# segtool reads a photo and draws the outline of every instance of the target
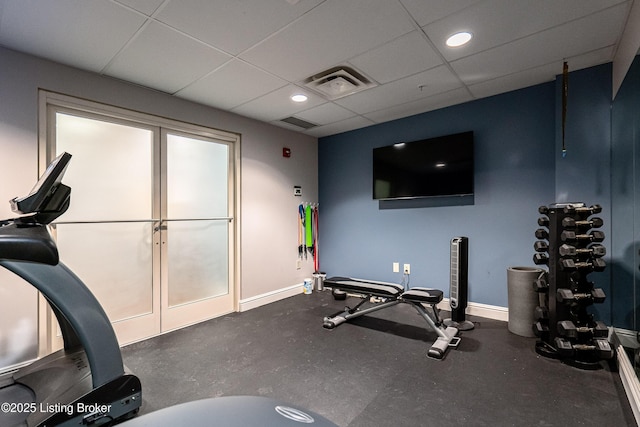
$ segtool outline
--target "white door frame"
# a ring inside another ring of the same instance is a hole
[[[43,172],[52,156],[55,149],[48,141],[50,119],[48,111],[55,108],[73,110],[89,116],[98,116],[116,121],[123,120],[153,127],[165,128],[176,133],[181,132],[229,143],[231,149],[229,175],[230,210],[232,214],[230,231],[234,234],[230,239],[229,263],[229,292],[233,293],[232,311],[239,311],[240,284],[241,236],[240,206],[241,174],[240,154],[241,138],[240,134],[182,122],[162,117],[98,103],[44,90],[39,90],[39,141],[38,162],[39,172]],[[45,355],[62,346],[56,321],[45,299],[40,295],[38,308],[39,318],[39,356]],[[169,332],[169,328],[159,333]],[[153,156],[160,156],[158,152]]]

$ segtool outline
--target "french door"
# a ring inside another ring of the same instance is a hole
[[[47,157],[52,158],[65,150],[74,156],[65,175],[64,183],[72,188],[70,209],[53,224],[62,261],[78,274],[100,301],[113,324],[122,345],[234,311],[235,305],[235,218],[235,154],[238,135],[173,123],[155,122],[153,118],[128,118],[122,113],[100,114],[53,104],[48,106]]]

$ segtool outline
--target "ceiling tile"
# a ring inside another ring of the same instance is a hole
[[[327,101],[313,94],[309,91],[305,91],[294,85],[288,85],[231,110],[236,113],[261,120],[268,121],[279,120],[321,104]],[[296,103],[290,100],[290,96],[300,92],[304,93],[309,97],[307,101],[303,103]]]
[[[620,33],[626,17],[627,6],[623,4],[552,29],[458,60],[451,63],[452,67],[464,82],[468,84],[473,84],[518,72],[531,68],[606,47],[615,44]],[[526,51],[526,55],[521,54]]]
[[[553,81],[555,76],[562,73],[563,60],[557,60],[557,61],[538,67],[533,68],[469,86],[469,89],[476,99],[495,95],[547,82]],[[576,57],[565,58],[569,65],[571,71],[575,71],[587,67],[608,62],[613,54],[613,47],[607,47]]]
[[[286,85],[287,82],[254,67],[240,60],[234,59],[203,78],[176,93],[180,97],[224,109],[231,109],[253,99],[257,98]]]
[[[150,17],[165,0],[113,0],[119,3],[126,5]]]
[[[425,98],[365,114],[366,117],[377,123],[381,123],[426,112],[473,100],[472,96],[466,88],[459,88],[444,93],[438,94]]]
[[[411,75],[434,67],[443,63],[440,55],[433,50],[421,32],[413,31],[388,43],[349,60],[349,62],[378,82],[385,83]]]
[[[97,72],[101,70],[139,29],[145,21],[144,17],[123,7],[106,0],[88,2],[83,0],[67,0],[49,1],[24,0],[3,2],[0,25],[0,45],[27,53],[84,69]]]
[[[427,97],[435,94],[449,91],[461,87],[460,81],[449,70],[446,66],[440,66],[412,76],[376,87],[336,101],[336,103],[359,114],[364,114]]]
[[[294,114],[297,117],[315,124],[322,125],[344,120],[352,117],[356,115],[355,113],[333,103],[326,103],[316,107]]]
[[[349,131],[373,125],[376,123],[364,117],[356,116],[357,117],[350,118],[343,121],[330,124],[324,126],[320,126],[309,129],[303,132],[306,134],[317,137],[321,137]]]
[[[231,57],[156,22],[151,22],[116,58],[106,69],[106,74],[123,79],[169,93],[174,93],[230,59]]]
[[[439,0],[400,0],[401,2],[420,26],[436,21],[470,6],[482,0],[449,0],[445,1]]]
[[[554,62],[538,67],[531,68],[526,70],[482,82],[477,84],[469,85],[469,89],[475,98],[481,98],[503,93],[546,82],[553,81],[556,74],[562,73],[562,61],[554,61]]]
[[[365,51],[383,44],[390,40],[414,30],[414,26],[405,11],[397,1],[379,0],[363,0],[337,1],[331,0],[323,3],[287,27],[241,55],[247,61],[276,74],[291,82],[296,82],[336,65]]]
[[[173,0],[157,14],[156,18],[169,25],[222,50],[231,54],[236,55],[250,47],[309,11],[322,2],[322,0],[301,0],[294,5],[284,0],[247,0],[239,1],[217,0]]]
[[[425,32],[440,50],[446,59],[450,61],[477,53],[557,26],[564,22],[581,18],[625,1],[626,0],[547,0],[527,1],[489,0],[474,5],[458,13],[424,27]],[[446,39],[453,33],[464,30],[471,32],[474,36],[469,44],[456,48],[446,48],[445,43]]]

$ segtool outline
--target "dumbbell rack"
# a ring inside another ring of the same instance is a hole
[[[605,299],[605,293],[586,278],[591,272],[604,270],[606,264],[602,258],[606,253],[605,247],[599,243],[604,240],[604,233],[596,229],[604,225],[600,218],[590,216],[602,212],[599,204],[588,207],[582,203],[558,203],[547,206],[540,206],[539,213],[544,215],[537,220],[540,227],[534,233],[539,240],[534,244],[535,254],[533,258],[535,264],[548,266],[548,271],[535,282],[534,289],[541,295],[540,304],[535,311],[536,321],[533,326],[534,332],[539,339],[536,344],[536,352],[542,356],[559,359],[566,363],[585,369],[599,369],[600,361],[613,358],[614,352],[608,340],[608,327],[602,322],[598,321],[587,311],[587,307],[595,303],[602,303]]]

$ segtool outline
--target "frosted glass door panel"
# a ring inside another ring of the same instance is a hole
[[[169,306],[171,307],[217,296],[228,294],[228,221],[221,221],[205,221],[171,222],[167,231],[170,244],[168,248],[169,268]]]
[[[115,112],[109,117],[64,107],[52,107],[46,116],[55,120],[48,127],[48,136],[56,149],[47,152],[50,157],[67,150],[73,156],[65,175],[65,183],[72,188],[70,209],[55,222],[55,232],[62,259],[87,285],[101,303],[114,326],[120,344],[129,343],[234,311],[235,231],[232,215],[235,210],[235,142],[240,142],[235,135],[189,125],[170,128],[167,122],[151,117],[139,122],[139,116]]]
[[[167,174],[169,178],[167,182],[167,218],[172,219],[187,218],[192,219],[196,218],[201,219],[216,217],[226,217],[228,213],[228,195],[229,151],[228,146],[224,144],[182,136],[167,134]]]
[[[154,174],[160,170],[154,163],[159,144],[159,130],[136,123],[69,114],[56,111],[55,142],[56,153],[68,152],[73,156],[65,175],[65,184],[72,187],[70,209],[56,221],[56,233],[62,261],[71,267],[93,292],[114,325],[119,341],[123,344],[148,337],[160,332],[160,282],[158,278],[158,234],[156,230],[159,224],[158,178]]]
[[[229,241],[229,221],[225,219],[229,216],[228,201],[229,149],[226,144],[204,139],[167,134],[166,139],[167,148],[166,221],[167,236],[168,294],[168,306],[171,307],[227,294],[229,290],[229,259],[228,255]]]
[[[152,242],[153,224],[149,223],[98,223],[94,224],[57,224],[58,247],[63,260],[92,291],[103,307],[112,323],[148,314],[153,312]]]
[[[152,212],[153,178],[153,132],[148,129],[107,122],[60,113],[56,113],[57,128],[56,126],[57,154],[66,151],[74,156],[65,175],[65,184],[72,188],[72,204],[61,221],[116,220],[125,220],[151,218]],[[80,203],[73,203],[76,198],[83,201]]]

